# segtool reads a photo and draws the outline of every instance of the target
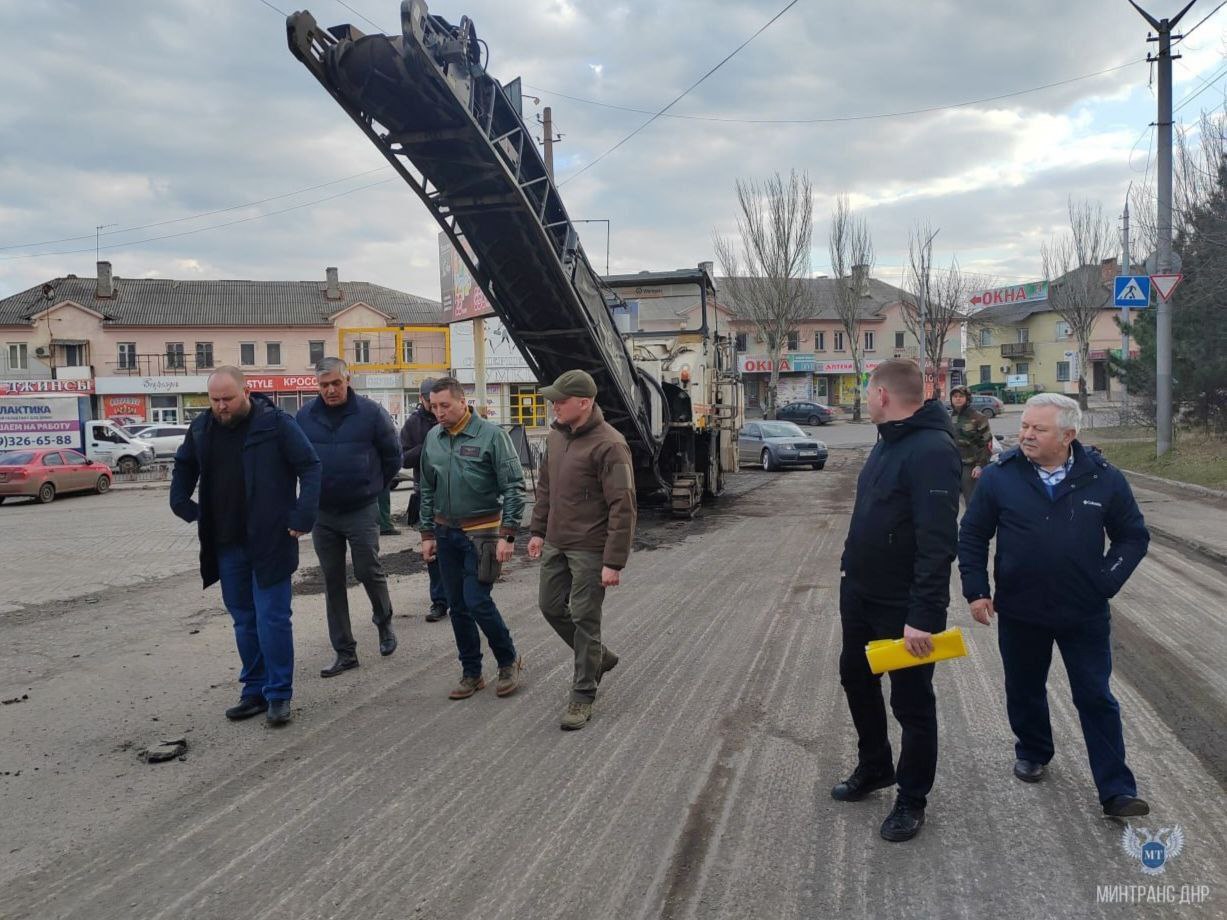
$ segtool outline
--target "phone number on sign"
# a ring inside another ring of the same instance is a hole
[[[33,447],[75,447],[77,438],[70,434],[60,434],[58,435],[0,435],[0,448]]]

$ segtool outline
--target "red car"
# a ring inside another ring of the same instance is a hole
[[[78,451],[69,449],[30,449],[12,451],[0,454],[0,504],[9,497],[24,496],[33,497],[42,503],[52,502],[58,493],[92,491],[102,494],[111,489],[112,473],[105,465],[88,459]]]

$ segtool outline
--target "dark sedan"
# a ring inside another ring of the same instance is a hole
[[[801,424],[807,424],[813,426],[824,425],[832,421],[835,417],[835,411],[828,406],[810,401],[795,401],[778,408],[776,414],[777,419],[791,421]]]
[[[814,439],[796,425],[786,421],[766,421],[748,422],[742,429],[739,436],[739,452],[742,463],[760,463],[766,471],[797,466],[811,466],[817,470],[822,470],[829,455],[825,444]]]

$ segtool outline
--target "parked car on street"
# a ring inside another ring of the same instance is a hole
[[[827,424],[836,417],[835,411],[827,405],[811,401],[795,401],[778,408],[776,412],[777,419],[815,426]]]
[[[132,437],[109,420],[89,420],[82,425],[82,433],[86,455],[91,459],[104,463],[110,468],[126,474],[134,473],[155,460],[154,447],[142,439]]]
[[[828,457],[828,449],[824,443],[816,440],[792,422],[763,420],[746,423],[741,430],[738,443],[741,463],[760,463],[766,471],[796,466],[811,466],[817,470],[822,470]]]
[[[189,431],[189,425],[183,424],[158,424],[148,426],[139,431],[134,433],[135,437],[152,445],[156,457],[162,458],[173,457]]]
[[[1004,410],[1004,403],[998,398],[990,394],[972,394],[972,409],[981,413],[990,419],[1001,415]],[[948,411],[953,413],[953,409],[948,399],[945,404]]]
[[[80,451],[68,449],[34,449],[7,452],[0,455],[0,503],[11,497],[25,496],[34,498],[41,503],[49,503],[60,493],[92,491],[102,494],[111,489],[112,473],[105,464],[87,459]]]

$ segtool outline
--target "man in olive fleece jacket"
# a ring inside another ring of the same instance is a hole
[[[570,701],[560,724],[564,730],[580,729],[588,722],[600,679],[618,663],[618,657],[601,644],[601,615],[605,589],[620,585],[621,572],[629,558],[636,521],[636,501],[631,455],[624,437],[608,424],[594,401],[598,390],[592,377],[581,369],[564,373],[541,393],[552,402],[556,420],[548,437],[546,456],[538,479],[528,552],[531,559],[542,558],[539,605],[547,621],[574,651],[575,665]]]

